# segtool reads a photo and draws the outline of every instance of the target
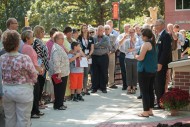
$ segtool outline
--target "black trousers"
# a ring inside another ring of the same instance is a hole
[[[149,109],[154,107],[154,91],[153,87],[155,79],[155,73],[154,73],[138,72],[138,78],[140,89],[142,93],[142,94],[143,110],[145,111],[149,111]]]
[[[92,57],[92,67],[91,65],[93,72],[92,70],[93,75],[92,73],[93,78],[92,83],[92,89],[95,90],[101,89],[102,90],[106,90],[106,87],[108,83],[108,72],[109,58],[107,54],[105,55],[100,56],[94,55]]]
[[[66,88],[68,76],[63,77],[61,78],[62,80],[62,82],[58,84],[55,84],[53,80],[52,78],[52,80],[54,87],[54,93],[55,97],[54,108],[61,108],[59,107],[63,106],[64,99]]]
[[[126,72],[125,59],[125,53],[120,52],[119,59],[120,67],[122,76],[123,88],[127,88],[127,83],[126,80],[127,82],[126,76]]]
[[[38,75],[39,89],[39,100],[41,100],[43,89],[45,84],[45,80],[46,78],[42,75]]]
[[[127,82],[128,86],[132,86],[136,87],[137,85],[138,74],[137,73],[137,60],[135,59],[131,59],[127,58],[125,59],[126,61],[126,74]]]
[[[160,71],[156,73],[155,84],[154,86],[155,92],[157,99],[157,104],[160,108],[160,99],[163,95],[165,91],[166,76],[167,69],[168,68],[163,66],[161,70],[162,71]]]
[[[35,114],[39,114],[40,113],[39,108],[39,99],[40,89],[39,82],[37,82],[36,84],[35,82],[33,94],[34,95],[33,104],[32,110],[31,114],[34,115]]]

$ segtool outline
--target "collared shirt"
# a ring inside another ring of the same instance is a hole
[[[156,39],[156,43],[158,43],[160,39],[161,34],[163,33],[164,29],[157,35]]]
[[[159,34],[160,37],[163,32],[164,30],[164,28]]]
[[[122,45],[119,44],[119,40],[120,42],[123,38],[125,34],[126,33],[123,33],[119,35],[116,40],[116,44],[120,52],[125,53],[125,44],[126,42],[129,37],[129,36],[125,39]]]
[[[136,44],[135,42],[135,47],[137,53],[139,51],[144,42],[143,43],[142,37],[143,36],[139,35],[136,34],[135,36],[137,40]]]
[[[134,59],[134,54],[137,54],[136,50],[134,51],[133,52],[129,52],[128,49],[131,48],[135,48],[136,49],[136,42],[137,44],[138,40],[136,37],[135,43],[131,43],[130,40],[130,38],[126,40],[125,47],[125,58]]]
[[[109,37],[111,46],[110,52],[112,53],[116,51],[118,49],[118,45],[116,45],[116,38],[113,34],[109,33],[111,34],[107,35]]]
[[[120,35],[119,34],[116,30],[112,29],[111,35],[112,33],[116,38]]]
[[[62,47],[56,43],[55,42],[52,48],[50,60],[49,62],[50,66],[49,72],[51,76],[52,75],[55,74],[60,73],[62,77],[68,76],[70,72],[69,63],[69,59],[66,53],[63,48],[64,47]]]
[[[64,41],[63,45],[65,49],[69,52],[71,49],[71,44],[68,40],[66,36],[64,37]],[[76,40],[72,38],[71,37],[72,41],[76,41]]]
[[[109,53],[110,49],[111,49],[110,40],[108,36],[104,35],[102,36],[104,37],[102,37],[100,42],[99,43],[98,36],[95,36],[94,39],[95,40],[94,49],[93,55],[98,55],[99,56],[104,55],[108,53]]]
[[[73,73],[83,73],[84,71],[84,67],[76,67],[75,63],[76,65],[76,60],[75,60],[71,62],[70,65],[70,72]],[[68,58],[70,59],[74,57],[76,55],[72,54],[68,54]],[[78,59],[78,58],[77,57],[77,59]],[[79,59],[79,61],[80,61],[80,60]]]
[[[18,53],[7,53],[3,55],[2,55],[0,59],[2,70],[2,74],[3,84],[17,84],[21,85],[23,84],[30,83],[32,84],[36,82],[37,80],[37,72],[29,56],[27,55],[22,54]]]
[[[181,49],[181,46],[183,46],[185,41],[183,35],[181,33],[177,32],[177,36],[179,41],[180,41],[180,45],[178,42],[177,45],[177,49]]]

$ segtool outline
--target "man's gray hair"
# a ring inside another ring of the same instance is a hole
[[[113,24],[113,21],[112,20],[108,20],[107,22],[106,20],[106,24],[111,23]]]
[[[151,26],[148,24],[143,24],[142,29],[151,29]]]
[[[162,19],[157,19],[157,23],[158,21],[159,23],[164,25],[165,23],[166,22]]]
[[[110,25],[104,25],[105,30],[107,28],[111,29],[109,28],[111,28]]]
[[[6,27],[9,28],[10,24],[13,23],[14,20],[18,21],[14,18],[9,18],[6,22]]]
[[[124,24],[124,28],[127,26],[131,27],[130,26],[132,25],[128,24]]]
[[[103,25],[99,25],[97,28],[97,30],[101,29],[102,27],[104,30],[104,26]]]

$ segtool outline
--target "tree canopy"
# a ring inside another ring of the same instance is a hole
[[[10,17],[14,17],[18,20],[21,27],[25,26],[24,25],[24,17],[27,15],[29,19],[30,25],[33,27],[38,24],[44,26],[47,31],[52,27],[56,27],[62,30],[66,26],[68,25],[77,27],[81,24],[85,23],[90,25],[95,26],[102,24],[103,25],[105,21],[112,18],[112,2],[119,2],[115,0],[1,0],[0,7],[0,17],[4,17],[0,19],[1,29],[5,30],[5,24],[6,20]],[[137,17],[145,15],[149,16],[148,9],[151,5],[152,7],[157,6],[159,7],[159,14],[162,15],[164,14],[164,0],[159,0],[161,1],[155,0],[120,0],[120,21],[125,22],[129,21],[129,19],[134,19]]]

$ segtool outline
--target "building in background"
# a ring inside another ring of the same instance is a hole
[[[180,29],[185,29],[189,31],[190,31],[190,0],[165,0],[165,20],[166,24],[170,23],[174,24],[178,24],[180,25]]]

